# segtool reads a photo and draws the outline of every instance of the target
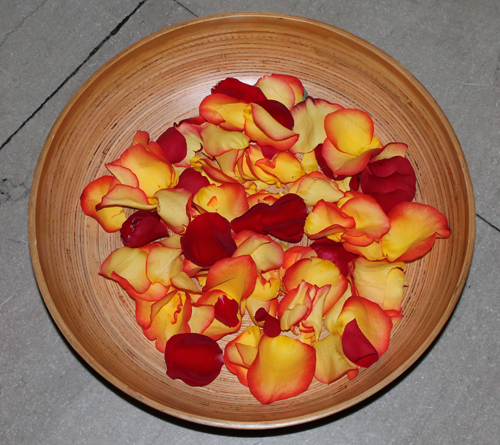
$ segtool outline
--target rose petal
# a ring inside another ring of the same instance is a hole
[[[159,144],[165,156],[171,164],[175,164],[181,161],[186,157],[187,153],[187,144],[186,139],[180,131],[174,127],[170,127],[155,141]]]
[[[167,343],[165,351],[165,359],[167,367],[167,375],[173,379],[180,379],[190,386],[205,386],[212,382],[219,374],[224,362],[223,357],[223,353],[217,342],[203,335],[194,333],[185,333],[172,336]]]
[[[120,232],[123,244],[128,247],[140,247],[159,238],[169,237],[169,233],[167,227],[164,225],[156,211],[139,210],[131,215],[122,226]]]
[[[316,360],[314,348],[299,341],[282,335],[272,338],[264,335],[259,342],[257,357],[249,368],[247,377],[250,391],[262,404],[269,404],[276,401],[296,396],[305,391],[311,383],[314,373]]]
[[[302,239],[304,226],[307,213],[307,209],[303,199],[297,195],[291,194],[287,194],[279,199],[273,204],[264,209],[261,217],[264,231],[269,234],[284,241],[296,243]]]
[[[187,259],[200,266],[207,267],[224,258],[230,257],[236,249],[236,245],[231,236],[231,228],[230,224],[227,220],[217,213],[206,213],[200,215],[190,222],[182,239],[182,246],[184,254]]]

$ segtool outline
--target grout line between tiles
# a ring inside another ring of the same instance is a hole
[[[117,34],[120,30],[139,9],[145,4],[147,0],[141,0],[131,13],[130,13],[103,39],[89,54],[84,60],[42,103],[0,146],[0,150],[9,143],[34,116],[68,83],[68,81],[77,74],[80,70],[102,47],[110,38]]]
[[[483,217],[477,213],[476,212],[476,216],[481,220],[497,231],[500,232],[500,228],[497,227],[491,223]]]

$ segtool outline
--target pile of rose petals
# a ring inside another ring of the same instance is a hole
[[[120,231],[124,246],[111,253],[101,266],[100,275],[116,281],[135,301],[137,321],[158,350],[165,353],[167,375],[193,386],[207,385],[217,377],[224,363],[263,405],[295,396],[306,390],[314,378],[327,385],[345,375],[352,380],[360,368],[373,365],[388,348],[392,327],[402,318],[401,305],[405,284],[405,261],[412,261],[427,253],[437,239],[451,236],[446,217],[433,207],[414,202],[416,176],[406,156],[407,145],[398,141],[383,145],[374,134],[374,123],[368,113],[307,96],[299,78],[275,74],[260,78],[254,86],[229,78],[220,82],[200,104],[199,115],[171,126],[154,142],[146,131],[138,131],[128,149],[106,166],[110,174],[88,184],[81,196],[82,211],[96,219],[107,232]],[[216,341],[229,334],[233,334],[223,351]],[[245,312],[254,323],[242,330]]]

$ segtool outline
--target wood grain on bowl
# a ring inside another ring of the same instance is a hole
[[[459,298],[470,266],[475,235],[475,210],[471,183],[466,163],[457,138],[442,111],[427,91],[406,69],[380,50],[353,35],[322,23],[298,17],[266,13],[233,13],[205,17],[182,23],[156,33],[128,48],[97,71],[77,92],[60,115],[47,138],[35,173],[30,202],[29,227],[32,262],[42,296],[58,327],[73,347],[94,369],[115,386],[140,401],[165,413],[194,422],[216,426],[253,429],[282,427],[314,420],[338,412],[367,398],[394,380],[412,365],[432,343],[450,316]],[[105,233],[94,220],[85,216],[80,208],[80,193],[89,182],[106,173],[105,163],[117,158],[129,145],[136,130],[147,130],[154,140],[174,122],[198,114],[197,107],[213,85],[228,76],[252,83],[264,74],[288,73],[301,79],[309,95],[366,111],[374,118],[376,134],[382,142],[399,141],[409,144],[408,156],[417,174],[417,200],[435,207],[448,218],[452,233],[451,239],[437,241],[434,247],[423,259],[409,264],[407,276],[411,286],[405,291],[403,310],[404,317],[395,328],[389,349],[378,362],[350,382],[345,378],[328,386],[315,382],[300,396],[263,406],[226,370],[207,387],[194,388],[166,377],[164,358],[142,334],[133,314],[134,303],[118,285],[98,275],[100,264],[120,244],[119,235]]]

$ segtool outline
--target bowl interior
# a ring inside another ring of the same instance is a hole
[[[446,118],[427,91],[400,65],[378,49],[356,37],[327,25],[302,18],[262,13],[237,13],[201,18],[163,30],[139,42],[116,57],[102,68],[78,91],[57,120],[45,144],[34,178],[29,215],[30,244],[35,273],[45,302],[61,331],[75,349],[89,364],[114,385],[135,398],[163,412],[195,422],[233,428],[269,428],[306,422],[340,411],[366,398],[396,378],[413,363],[433,341],[450,315],[460,295],[470,264],[474,239],[474,205],[470,179],[460,146]],[[351,381],[343,379],[329,386],[314,382],[306,392],[295,398],[263,406],[226,369],[214,383],[202,388],[194,388],[166,377],[163,357],[144,336],[134,317],[134,303],[117,284],[98,276],[100,264],[120,243],[118,234],[108,234],[81,212],[79,197],[86,184],[107,172],[104,164],[117,158],[130,143],[137,129],[149,131],[153,140],[175,122],[198,114],[198,105],[214,84],[226,77],[236,77],[242,81],[255,82],[262,74],[285,73],[301,79],[309,95],[367,111],[374,118],[376,134],[384,144],[395,140],[409,144],[408,156],[417,173],[417,200],[434,206],[448,217],[453,236],[447,240],[438,240],[432,250],[421,260],[409,264],[403,310],[404,316],[393,332],[389,350],[378,362]]]

